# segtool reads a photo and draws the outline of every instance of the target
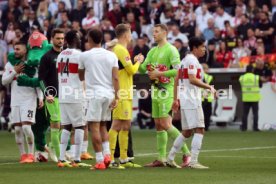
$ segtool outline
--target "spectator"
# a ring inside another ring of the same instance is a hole
[[[208,21],[208,27],[203,31],[203,35],[204,39],[208,41],[214,38],[215,34],[215,28],[214,24],[215,26],[214,20],[213,18],[209,18]]]
[[[141,97],[138,102],[138,105],[139,111],[137,115],[137,119],[140,129],[144,129],[148,126],[149,129],[153,129],[154,127],[154,122],[152,116],[151,101],[151,97],[148,93],[146,96],[145,91],[147,90],[143,89],[145,90],[141,90]],[[144,125],[143,120],[149,120],[146,125]]]
[[[93,7],[93,8],[95,12],[95,17],[97,17],[100,21],[103,17],[104,13],[104,7],[106,3],[106,0],[93,0],[93,5],[91,6],[90,5],[89,3],[88,6],[91,7]],[[91,2],[90,0],[89,2]]]
[[[59,9],[59,0],[52,0],[50,4],[49,5],[48,9],[53,17],[56,17],[57,14]],[[62,10],[65,10],[65,6],[64,4],[64,9]]]
[[[17,7],[16,6],[16,2],[13,0],[8,0],[8,4],[7,8],[3,10],[1,19],[2,27],[3,31],[6,31],[7,28],[9,23],[12,22],[17,22],[19,19],[21,13]]]
[[[267,53],[271,53],[272,49],[272,43],[274,31],[274,25],[270,22],[268,18],[268,14],[265,12],[261,12],[260,15],[260,19],[256,29],[255,34],[258,37],[264,38],[263,39],[265,47],[265,52]]]
[[[262,7],[261,11],[267,13],[269,21],[272,21],[272,13],[269,8],[267,4],[263,4]]]
[[[22,42],[26,44],[27,44],[29,38],[29,34],[24,33],[23,30],[22,30],[19,28],[15,28],[15,34],[16,36],[14,40],[13,38],[13,44],[17,42]]]
[[[149,37],[153,37],[152,36],[153,25],[150,23],[150,19],[147,17],[141,17],[140,24],[141,28],[141,32],[140,36],[142,36],[144,34],[148,35]]]
[[[164,6],[163,8],[163,6],[159,7],[158,6],[157,2],[158,1],[155,0],[151,1],[151,5],[150,16],[151,23],[152,25],[156,24],[160,24],[160,20],[161,14],[163,11]]]
[[[217,49],[218,47],[219,49],[219,44],[222,40],[221,33],[219,29],[220,28],[215,27],[214,30],[214,38],[209,41],[212,41]]]
[[[50,42],[51,38],[51,33],[53,29],[53,26],[51,25],[49,20],[47,19],[46,18],[43,22],[43,24],[41,28],[42,29],[42,33],[46,36],[49,42]]]
[[[101,21],[101,28],[103,32],[110,32],[113,38],[114,36],[115,38],[114,27],[112,25],[110,20],[106,19],[105,19]]]
[[[62,20],[61,19],[62,14],[65,10],[66,12],[66,6],[64,2],[65,1],[59,1],[58,4],[58,9],[55,15],[52,16],[55,18],[54,21],[56,25],[60,25]]]
[[[211,41],[208,41],[207,49],[206,60],[207,61],[205,61],[208,66],[213,67],[215,68],[220,67],[220,62],[218,65],[215,61],[215,55],[214,57],[215,51],[215,47],[216,49],[215,42],[213,40],[209,40]]]
[[[31,32],[31,27],[33,26],[37,26],[35,27],[40,28],[40,25],[37,19],[36,20],[36,15],[34,11],[32,10],[31,10],[28,17],[28,20],[23,22],[22,25],[25,29],[26,33],[30,34],[29,33]]]
[[[140,25],[138,21],[136,21],[134,13],[131,12],[127,13],[126,22],[126,23],[130,24],[131,30],[132,32],[136,32],[138,36],[141,34],[141,29]]]
[[[51,15],[49,11],[48,12],[48,8],[47,1],[45,0],[40,2],[36,13],[37,19],[41,28],[43,26],[43,22],[45,19],[49,19],[49,20],[51,19]]]
[[[23,22],[28,20],[29,15],[30,11],[30,7],[29,6],[25,6],[24,8],[23,6],[23,14],[20,16],[19,21],[20,22],[22,23]]]
[[[88,30],[92,28],[93,27],[99,26],[100,23],[98,18],[94,16],[94,12],[93,8],[89,7],[91,8],[87,8],[87,15],[82,21],[82,26],[84,30]]]
[[[246,5],[244,4],[244,0],[235,0],[236,7],[237,7],[241,8],[242,13],[241,14],[247,13],[246,12]]]
[[[232,52],[228,50],[225,42],[223,41],[221,41],[219,45],[219,49],[218,49],[215,54],[215,58],[216,62],[220,65],[218,66],[221,67],[228,68],[230,63],[231,63],[233,59],[232,54]]]
[[[256,0],[249,0],[248,2],[246,14],[248,15],[250,22],[254,24],[258,19],[257,15],[258,15],[260,10],[259,9],[257,5],[256,4]]]
[[[7,62],[7,45],[5,41],[3,39],[4,35],[2,30],[0,30],[0,70],[3,70],[5,65]],[[0,99],[2,99],[1,97]]]
[[[122,23],[123,15],[121,11],[121,7],[120,7],[119,3],[115,2],[114,5],[114,6],[113,10],[112,10],[107,13],[107,17],[111,22],[113,27],[115,28],[118,24]]]
[[[225,28],[224,22],[228,20],[228,21],[231,20],[232,20],[232,18],[229,14],[225,12],[222,6],[218,6],[216,9],[216,13],[214,14],[214,18],[216,25],[220,30],[224,30]]]
[[[249,28],[247,31],[247,40],[244,41],[244,46],[250,49],[251,51],[251,55],[256,55],[256,51],[257,43],[256,44],[257,38],[256,39],[255,34],[253,28]]]
[[[110,47],[106,44],[109,43],[112,41],[112,36],[110,32],[104,32],[102,46],[103,48],[107,49]]]
[[[263,58],[262,57],[258,57],[256,60],[255,65],[254,74],[259,75],[260,77],[261,82],[263,83],[268,82],[270,81],[272,76],[272,72],[270,68],[269,67],[268,63],[265,63]]]
[[[123,13],[125,13],[125,17],[127,17],[127,14],[132,13],[134,14],[135,21],[139,21],[139,17],[141,16],[141,13],[135,2],[135,0],[129,0],[126,6],[126,8],[125,8]]]
[[[84,51],[85,49],[85,44],[86,34],[85,30],[82,29],[78,20],[76,20],[72,22],[72,29],[76,31],[78,31],[79,34],[81,39],[81,50]]]
[[[70,13],[69,18],[71,22],[76,21],[77,21],[81,24],[82,19],[85,18],[86,14],[85,13],[86,6],[84,5],[83,0],[78,0],[77,3],[77,8],[72,10]]]
[[[182,43],[181,39],[177,39],[175,40],[173,45],[177,48],[180,55],[180,60],[182,60],[186,55],[188,50],[187,47],[183,47],[183,41]]]
[[[266,55],[265,54],[265,48],[264,43],[262,38],[258,38],[256,42],[256,51],[255,55],[260,56]]]
[[[244,47],[244,42],[242,38],[237,38],[237,44],[236,42],[237,47],[233,49],[233,57],[234,59],[232,63],[231,62],[231,67],[239,67],[239,62],[241,57],[250,56],[251,52],[248,48],[249,47]]]
[[[183,23],[181,27],[180,28],[180,32],[186,35],[189,39],[195,36],[195,26],[191,24],[190,19],[187,17],[185,17],[181,20],[183,20]]]
[[[172,9],[171,8],[167,8],[164,10],[165,11],[161,13],[160,19],[160,23],[163,24],[167,24],[169,22],[175,22],[174,18],[174,14]]]
[[[178,7],[177,5],[175,12],[174,10],[175,19],[177,23],[178,24],[182,23],[181,20],[183,19],[184,5],[182,1],[181,0],[178,4]]]
[[[61,14],[61,21],[58,25],[57,23],[57,27],[64,28],[69,28],[71,25],[71,23],[68,17],[68,12],[67,11],[63,11]]]
[[[253,28],[252,24],[250,22],[249,24],[248,16],[245,14],[244,13],[241,17],[241,22],[239,26],[237,28],[237,34],[244,39],[247,39],[247,33],[248,29]]]
[[[202,34],[203,32],[208,26],[208,21],[210,18],[214,18],[213,17],[208,10],[208,8],[206,4],[202,4],[201,9],[201,13],[196,16],[196,23],[197,27]]]
[[[183,43],[184,47],[188,47],[188,40],[187,36],[179,31],[179,29],[178,25],[174,24],[172,27],[172,30],[169,32],[167,38],[168,36],[168,42],[172,44],[173,44],[176,39],[180,39]]]
[[[144,39],[140,37],[139,39],[138,37],[137,43],[133,50],[133,55],[132,60],[134,60],[134,56],[135,56],[141,53],[143,56],[147,56],[147,54],[150,49],[146,44]]]
[[[16,37],[15,32],[14,25],[13,23],[9,23],[8,26],[7,30],[6,31],[4,36],[4,40],[7,42],[8,46],[8,52],[12,51],[13,49],[13,41]]]
[[[235,11],[235,15],[232,19],[231,21],[231,25],[235,28],[237,28],[241,23],[241,19],[243,15],[243,11],[242,7],[238,6],[236,6]]]
[[[236,45],[237,41],[237,40],[234,29],[232,28],[228,28],[227,31],[227,36],[225,40],[225,41],[227,45],[228,50],[231,51],[238,45]]]
[[[180,18],[180,23],[182,23],[184,18],[187,17],[188,17],[192,25],[194,25],[194,24],[196,20],[196,16],[194,12],[192,10],[191,3],[187,3],[187,1],[184,5],[184,8],[181,19]]]

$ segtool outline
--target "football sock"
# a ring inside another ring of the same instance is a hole
[[[82,153],[86,153],[88,149],[88,141],[86,140],[87,141],[83,141],[81,151],[82,149]]]
[[[195,133],[192,140],[191,147],[191,163],[197,163],[198,161],[198,156],[201,148],[203,137],[203,135],[201,134]]]
[[[118,132],[114,130],[110,129],[109,132],[109,140],[110,146],[111,156],[111,160],[114,161],[114,156],[117,140]]]
[[[65,159],[65,154],[68,143],[68,141],[70,138],[71,132],[65,129],[63,129],[61,133],[60,149],[60,155],[56,155],[59,156],[59,160],[60,160],[64,161]]]
[[[175,140],[173,144],[173,146],[170,151],[168,157],[169,160],[174,160],[175,156],[178,151],[180,151],[181,148],[185,140],[185,137],[181,134],[179,134],[179,135]]]
[[[128,137],[129,131],[127,131],[121,130],[119,133],[119,139],[120,155],[120,159],[125,161],[126,160],[128,159],[127,153],[128,147]]]
[[[34,135],[31,128],[31,125],[23,125],[22,127],[24,134],[26,138],[26,140],[28,147],[28,154],[34,154]]]
[[[75,129],[75,155],[74,153],[75,158],[74,160],[78,161],[82,160],[80,159],[81,153],[81,147],[83,142],[84,134],[84,130],[82,129]]]
[[[103,153],[101,152],[96,152],[96,162],[99,163],[103,162],[104,160]]]
[[[24,134],[21,126],[15,126],[15,138],[16,144],[17,144],[21,155],[26,154],[24,144]]]
[[[167,131],[169,137],[173,139],[174,140],[181,134],[178,129],[173,126],[171,126]],[[183,153],[183,154],[188,155],[190,154],[190,152],[186,144],[185,145],[185,141],[184,144],[181,148],[181,149]]]
[[[110,145],[108,141],[102,143],[103,153],[104,157],[106,155],[110,155],[111,154],[110,149]]]
[[[160,161],[164,161],[166,158],[166,152],[167,146],[168,136],[166,131],[157,131],[157,148],[159,156],[158,155],[158,160]]]
[[[60,155],[60,151],[59,147],[60,143],[59,138],[59,129],[52,128],[51,131],[51,141],[52,147],[53,147],[55,151],[57,156]]]

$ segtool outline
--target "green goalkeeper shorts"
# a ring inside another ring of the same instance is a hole
[[[153,99],[152,102],[152,117],[155,118],[165,118],[171,116],[171,114],[172,110],[171,112],[173,102],[173,98],[168,98],[164,99]]]
[[[55,96],[54,101],[53,103],[48,103],[46,100],[45,102],[48,112],[50,116],[50,122],[53,123],[59,123],[61,121],[60,108],[58,98],[56,98]]]

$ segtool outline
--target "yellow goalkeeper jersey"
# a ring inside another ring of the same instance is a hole
[[[132,63],[130,55],[128,51],[124,46],[120,44],[116,44],[114,48],[113,47],[113,52],[115,53],[118,58],[119,70],[119,75],[120,95],[120,99],[133,99],[133,76],[138,70],[140,64],[141,63],[137,62],[134,64]]]

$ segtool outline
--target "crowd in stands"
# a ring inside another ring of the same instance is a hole
[[[205,58],[202,58],[201,62],[205,62],[212,68],[218,68],[241,67],[240,58],[247,56],[261,56],[267,54],[276,53],[276,41],[275,36],[276,30],[276,0],[1,0],[0,5],[0,70],[2,70],[7,60],[7,53],[12,52],[14,43],[18,41],[22,41],[27,43],[30,33],[35,30],[41,31],[50,40],[52,28],[62,28],[66,32],[73,29],[81,32],[82,46],[82,50],[88,50],[89,46],[86,35],[87,31],[94,27],[100,28],[104,33],[103,47],[107,48],[107,43],[111,41],[115,36],[114,29],[118,23],[129,23],[131,27],[133,40],[133,44],[128,47],[132,57],[141,52],[145,57],[150,48],[154,45],[152,35],[152,29],[154,24],[162,23],[168,25],[169,30],[168,37],[168,41],[176,46],[179,51],[182,60],[188,51],[188,46],[189,38],[196,36],[202,36],[206,41],[207,53]],[[265,63],[265,59],[257,58],[261,63]]]
[[[93,27],[100,27],[104,32],[104,40],[103,47],[107,47],[105,43],[111,41],[114,37],[114,27],[118,24],[123,22],[131,25],[133,40],[133,45],[128,46],[130,51],[133,55],[139,52],[146,54],[153,44],[152,33],[152,28],[154,24],[163,23],[167,24],[169,28],[168,40],[178,48],[182,59],[188,49],[188,40],[193,36],[201,36],[205,38],[208,49],[207,60],[209,67],[237,67],[240,58],[244,56],[253,55],[260,55],[275,52],[276,0],[235,0],[231,1],[221,0],[40,0],[25,1],[13,0],[9,0],[0,2],[0,15],[1,19],[0,30],[0,68],[6,63],[6,53],[13,51],[12,44],[19,40],[27,42],[29,34],[36,29],[40,30],[50,41],[50,34],[52,29],[58,27],[67,31],[71,29],[78,30],[82,36],[82,49],[85,50],[89,47],[86,37],[86,32]]]

